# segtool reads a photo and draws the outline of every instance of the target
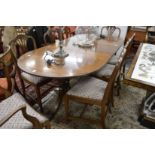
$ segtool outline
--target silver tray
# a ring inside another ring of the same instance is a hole
[[[81,47],[86,47],[86,48],[94,46],[94,43],[78,43],[78,46]]]

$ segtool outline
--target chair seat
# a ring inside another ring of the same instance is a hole
[[[113,56],[112,57],[108,63],[109,64],[116,65],[118,63],[119,57],[120,56],[115,55]]]
[[[48,120],[47,119],[47,118],[43,116],[37,112],[29,105],[27,103],[23,97],[18,93],[15,93],[10,97],[4,100],[0,103],[0,120],[1,120],[6,116],[13,110],[22,105],[26,105],[27,113],[30,115],[35,117],[42,123]],[[15,114],[4,124],[0,127],[1,128],[11,128],[19,129],[23,128],[24,129],[31,128],[33,127],[31,122],[27,121],[23,116],[21,111],[20,111]]]
[[[104,77],[108,77],[111,76],[113,71],[115,67],[115,65],[110,64],[106,64],[105,66],[98,71],[93,74],[95,77],[99,77],[100,78],[104,76]]]
[[[97,79],[93,77],[84,77],[80,79],[67,93],[67,95],[77,96],[81,98],[81,97],[86,98],[94,99],[95,100],[102,100],[104,91],[107,85],[107,82]]]
[[[117,54],[112,56],[112,57],[108,63],[109,64],[116,65],[117,64],[122,52],[123,52],[124,45],[120,47],[116,53]]]
[[[38,84],[49,79],[50,78],[41,77],[33,75],[23,72],[22,71],[21,75],[24,79],[32,83],[37,84]]]

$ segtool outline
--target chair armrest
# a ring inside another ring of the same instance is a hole
[[[32,108],[26,101],[19,93],[17,93],[13,94],[13,95],[6,99],[1,102],[0,103],[0,126],[4,126],[2,124],[6,123],[4,122],[9,123],[11,121],[16,122],[14,123],[18,122],[17,119],[19,119],[19,124],[22,120],[25,121],[20,124],[23,124],[28,122],[26,121],[32,122],[31,129],[33,124],[33,128],[50,128],[51,126],[51,125],[47,118],[43,116]],[[29,122],[28,124],[30,124]]]
[[[35,128],[40,129],[45,127],[44,124],[40,123],[38,119],[37,118],[30,115],[26,112],[26,104],[21,104],[23,105],[20,105],[6,115],[0,120],[0,126],[1,126],[7,122],[11,117],[21,110],[24,118],[33,124],[33,128]]]
[[[26,104],[22,104],[24,105],[20,105],[15,109],[10,112],[5,116],[1,119],[0,120],[0,126],[1,126],[6,122],[15,114],[19,111],[23,109],[24,108],[26,108]]]

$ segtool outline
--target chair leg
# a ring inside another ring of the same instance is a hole
[[[108,110],[111,114],[112,112],[111,108],[113,107],[113,106],[111,101],[110,99],[108,106],[107,104],[108,108]]]
[[[34,86],[35,88],[35,89],[37,96],[37,101],[39,105],[41,112],[43,112],[43,110],[41,98],[40,88],[38,86]]]
[[[22,79],[21,75],[21,71],[17,66],[17,74],[19,78],[19,79],[22,89],[23,96],[26,97],[25,88],[24,80]],[[16,83],[16,82],[15,81],[15,83]]]
[[[64,101],[65,113],[65,117],[66,121],[68,121],[69,111],[69,98],[66,94],[64,97]]]
[[[105,113],[106,115],[105,110],[105,106],[102,106],[101,109],[101,124],[102,128],[105,128]]]
[[[51,125],[49,121],[47,121],[43,123],[43,127],[46,129],[51,129]]]
[[[15,79],[15,90],[18,92],[20,92],[16,81]]]
[[[126,63],[124,63],[123,68],[123,81],[125,78],[125,73]]]
[[[114,107],[114,102],[113,95],[114,97],[113,92],[113,88],[110,93],[110,98],[109,96],[108,103],[110,104],[107,105],[108,107],[109,112],[112,113],[111,107]]]
[[[112,106],[114,107],[114,100],[113,95],[114,97],[113,92],[114,94],[113,89],[115,88],[112,88],[111,93],[110,101]]]
[[[121,95],[120,94],[121,85],[120,80],[120,74],[117,79],[117,87],[116,85],[117,92],[117,96]]]
[[[25,85],[23,80],[21,78],[20,80],[23,93],[23,96],[26,97],[25,89]]]

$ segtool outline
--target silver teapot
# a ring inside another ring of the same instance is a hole
[[[108,30],[107,31],[107,38],[108,40],[112,40],[113,34],[115,31],[118,31],[117,39],[119,39],[121,33],[121,29],[119,27],[113,26],[105,26],[107,27],[102,27],[101,30],[101,36],[104,36],[102,34],[104,29]]]

